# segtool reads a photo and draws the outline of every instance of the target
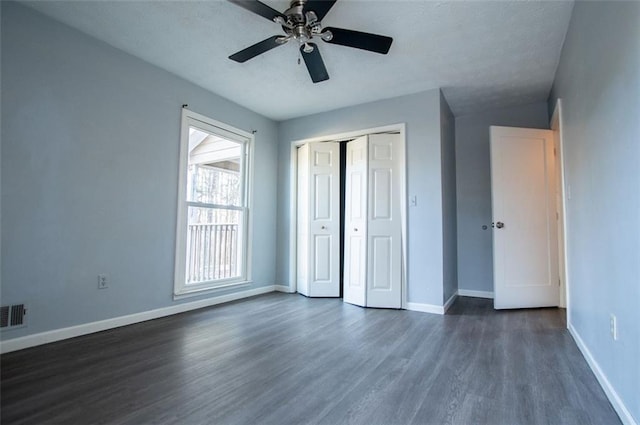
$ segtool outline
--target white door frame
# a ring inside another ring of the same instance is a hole
[[[402,260],[401,307],[406,310],[407,300],[407,218],[407,196],[406,141],[406,123],[400,123],[385,126],[346,132],[298,140],[292,141],[290,149],[290,218],[289,261],[289,292],[295,293],[297,291],[296,284],[297,260],[297,230],[296,226],[297,202],[297,158],[296,149],[300,146],[312,142],[342,141],[366,135],[378,133],[393,132],[400,134],[400,166],[402,170],[400,182],[400,195],[401,203],[400,208],[401,218]]]
[[[563,136],[563,126],[562,99],[558,98],[550,122],[550,129],[558,134],[558,146],[557,159],[560,167],[560,181],[561,203],[559,210],[559,221],[561,228],[559,234],[562,239],[562,243],[559,249],[560,263],[564,265],[560,271],[561,275],[561,304],[563,297],[565,304],[560,307],[566,307],[567,311],[567,329],[570,324],[570,279],[569,266],[567,260],[568,245],[567,240],[567,221],[566,217],[567,199],[567,190],[565,172],[565,160]]]

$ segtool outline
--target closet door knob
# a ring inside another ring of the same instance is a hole
[[[356,232],[359,230],[356,228],[354,228],[354,231]]]

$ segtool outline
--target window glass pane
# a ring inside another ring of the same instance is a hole
[[[186,285],[200,283],[214,280],[236,278],[241,276],[242,264],[242,244],[241,225],[243,218],[243,211],[218,208],[188,207],[188,226],[186,242]]]
[[[189,149],[187,191],[187,201],[222,205],[243,206],[243,195],[241,174],[242,160],[242,143],[230,140],[190,127],[189,132]]]

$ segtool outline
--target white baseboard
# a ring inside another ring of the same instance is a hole
[[[494,293],[490,291],[482,291],[472,290],[462,289],[458,289],[458,296],[463,296],[481,298],[493,299],[494,297]]]
[[[458,291],[456,291],[445,303],[443,307],[443,314],[445,314],[454,302],[456,299],[458,295]]]
[[[444,315],[445,311],[444,306],[430,304],[407,302],[406,307],[407,310],[422,312],[430,313],[435,314]]]
[[[275,285],[274,287],[275,291],[279,292],[288,293],[293,293],[296,292],[292,290],[289,286],[283,285]]]
[[[158,318],[228,302],[244,298],[276,291],[276,285],[269,285],[248,290],[206,299],[195,301],[118,317],[35,334],[2,341],[0,343],[0,353],[6,353],[53,342],[88,334],[137,323]]]
[[[573,338],[604,391],[607,397],[617,413],[624,425],[638,425],[625,405],[594,358],[575,328],[569,323],[568,329]]]
[[[428,304],[407,302],[406,307],[407,310],[423,312],[444,315],[449,309],[455,301],[459,294],[457,290],[444,304],[443,306]]]

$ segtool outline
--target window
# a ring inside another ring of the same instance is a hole
[[[248,225],[249,221],[248,198],[248,177],[249,151],[253,136],[183,108],[180,152],[178,216],[176,244],[175,295],[183,295],[248,282]]]

